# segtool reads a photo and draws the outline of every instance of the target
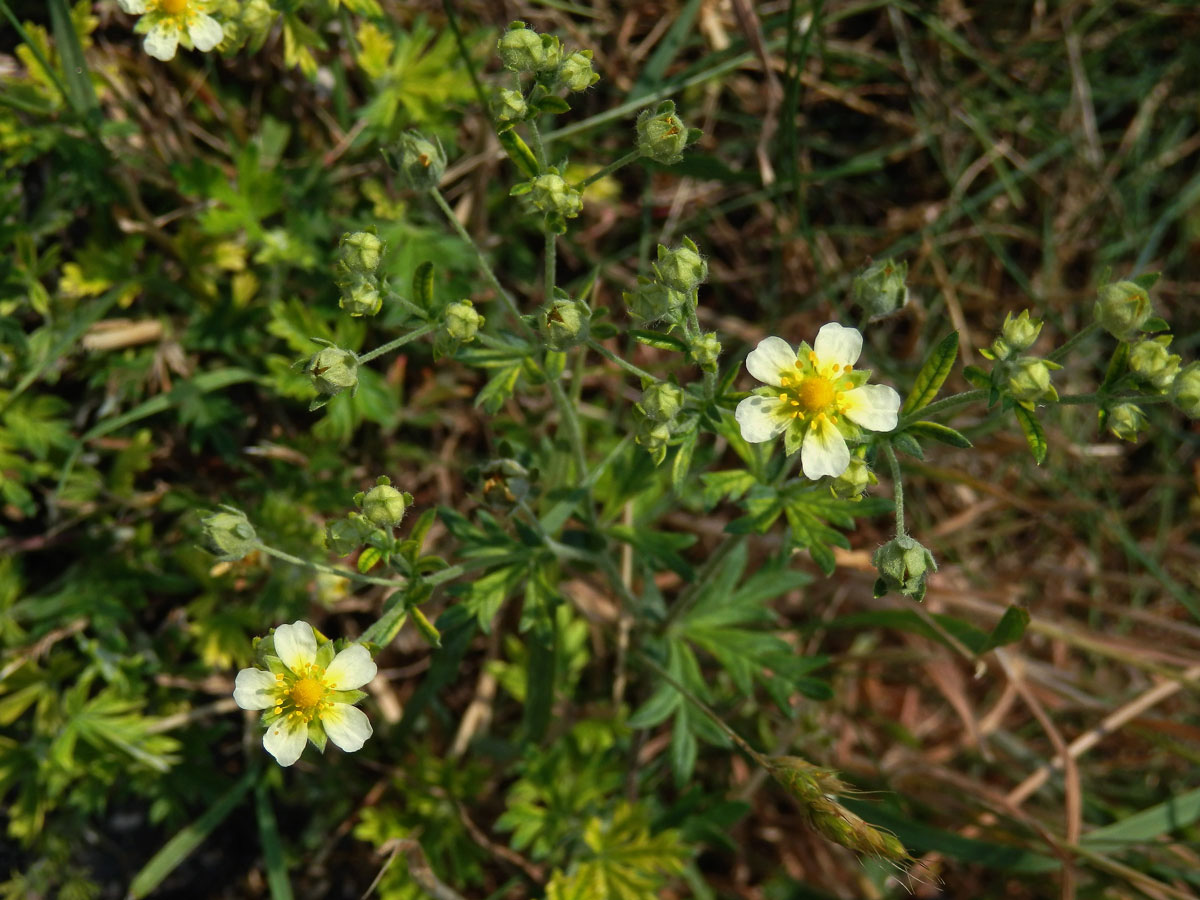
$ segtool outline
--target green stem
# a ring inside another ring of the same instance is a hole
[[[985,399],[990,395],[988,390],[978,389],[957,394],[932,403],[904,416],[897,425],[896,431],[901,431],[914,422],[942,412]]]
[[[532,147],[540,169],[543,173],[548,167],[548,159],[540,132],[535,120],[531,119],[528,123],[531,137]]]
[[[1056,362],[1064,358],[1079,344],[1096,334],[1100,330],[1100,326],[1097,322],[1093,322],[1086,326],[1069,339],[1062,345],[1050,353],[1046,358],[1052,362]]]
[[[691,293],[690,301],[688,305],[688,320],[694,333],[694,339],[699,340],[703,335],[698,318],[697,310],[698,302],[698,289],[694,289]],[[705,370],[703,374],[707,396],[712,398],[716,385],[716,373]]]
[[[1062,405],[1075,405],[1102,404],[1114,402],[1129,402],[1148,405],[1166,403],[1170,402],[1170,397],[1166,395],[1128,394],[1109,394],[1100,392],[1086,394],[1060,395],[1057,402]]]
[[[387,301],[396,303],[423,320],[427,317],[427,312],[416,305],[413,301],[409,300],[390,288],[387,289]]]
[[[587,465],[580,422],[573,406],[563,390],[561,385],[557,379],[547,377],[547,383],[561,420],[566,430],[568,442],[570,444],[577,468],[577,477],[581,479],[587,475]]]
[[[472,249],[485,276],[505,305],[517,325],[529,336],[533,336],[534,332],[522,317],[514,300],[498,279],[482,251],[458,219],[440,191],[435,188],[429,192],[455,231]]]
[[[544,273],[544,301],[549,304],[554,298],[554,289],[556,285],[556,234],[548,229],[545,234]]]
[[[896,529],[897,538],[906,535],[904,520],[904,501],[902,481],[899,464],[894,451],[890,443],[884,441],[882,448],[890,469],[893,481]]]
[[[640,159],[642,155],[640,150],[635,150],[616,160],[590,176],[572,186],[576,190],[582,191],[592,184],[613,173],[627,165]]]
[[[419,328],[414,331],[393,340],[369,352],[358,357],[358,364],[363,364],[392,351],[408,343],[418,339],[436,330],[438,326],[429,323]]]
[[[259,541],[255,545],[256,549],[280,560],[305,568],[358,582],[385,586],[395,588],[402,588],[409,582],[406,578],[390,579],[367,575],[361,573],[298,557]]]
[[[586,345],[612,362],[641,379],[654,383],[662,380],[620,357],[594,340],[589,339]]]

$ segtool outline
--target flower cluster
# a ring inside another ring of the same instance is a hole
[[[804,476],[814,480],[823,476],[838,477],[851,465],[848,442],[861,440],[861,428],[886,433],[896,428],[901,399],[892,387],[866,384],[870,373],[852,368],[861,353],[862,337],[858,330],[831,322],[821,328],[812,347],[802,342],[797,353],[781,337],[766,337],[747,357],[746,366],[752,376],[767,385],[739,403],[734,413],[744,439],[755,444],[768,441],[784,433],[787,454],[800,451]]]
[[[257,649],[265,668],[245,668],[237,674],[233,699],[242,709],[265,710],[262,720],[265,730],[262,744],[281,766],[289,766],[296,762],[309,740],[323,753],[327,738],[344,751],[358,751],[372,734],[372,727],[366,715],[352,705],[366,695],[358,689],[375,678],[377,668],[368,650],[360,644],[352,644],[336,654],[332,643],[327,641],[318,646],[316,632],[306,621],[277,626],[272,636],[258,642]]]
[[[144,48],[150,56],[163,61],[172,59],[181,40],[201,51],[210,51],[224,39],[224,31],[220,23],[207,14],[211,6],[210,0],[117,0],[126,13],[142,16],[136,27],[139,32],[145,32]]]

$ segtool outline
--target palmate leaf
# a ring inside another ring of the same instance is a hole
[[[682,872],[688,852],[674,829],[651,834],[648,814],[641,806],[621,802],[608,822],[595,816],[588,823],[584,832],[584,841],[589,854],[568,873],[556,871],[547,887],[546,900],[656,900],[659,891],[667,879]]]
[[[813,559],[826,574],[831,574],[836,564],[832,546],[838,546],[848,549],[850,544],[840,529],[853,530],[855,518],[879,515],[891,510],[891,501],[881,498],[862,498],[855,500],[836,498],[820,486],[798,483],[787,488],[781,495],[782,507],[790,529],[793,546],[809,550]]]

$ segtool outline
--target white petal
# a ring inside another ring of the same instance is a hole
[[[146,12],[146,4],[145,0],[118,0],[119,5],[123,11],[129,14],[142,14]]]
[[[219,44],[224,38],[223,28],[216,20],[206,14],[199,14],[188,24],[188,32],[191,39],[196,48],[201,51],[209,51]]]
[[[300,719],[281,717],[268,728],[263,737],[264,748],[272,755],[281,766],[291,766],[301,755],[307,740],[307,723]]]
[[[782,338],[771,336],[762,340],[746,359],[746,367],[750,374],[759,381],[772,386],[781,386],[780,376],[793,368],[796,362],[796,354],[790,345]]]
[[[348,704],[334,702],[321,717],[321,722],[330,740],[344,751],[353,752],[360,749],[373,732],[369,719],[362,711]]]
[[[779,434],[786,428],[787,420],[783,415],[776,414],[783,404],[777,398],[754,395],[740,401],[735,411],[735,418],[739,425],[743,439],[751,443],[760,443],[770,440]]]
[[[306,622],[298,621],[292,624],[285,624],[277,627],[274,634],[274,643],[277,655],[290,670],[297,673],[314,662],[317,648],[315,636],[312,627]]]
[[[849,464],[849,451],[844,439],[835,426],[828,422],[818,419],[812,423],[804,438],[801,450],[802,467],[805,476],[813,481],[825,475],[836,477],[844,472]]]
[[[828,323],[819,330],[813,348],[821,368],[835,364],[840,366],[853,365],[861,355],[862,337],[858,329],[843,326],[837,323]]]
[[[844,393],[840,396],[841,404],[846,416],[853,422],[872,431],[889,432],[895,429],[901,404],[901,398],[893,388],[883,385],[865,385]]]
[[[145,37],[144,48],[149,55],[159,60],[166,61],[172,59],[175,55],[178,43],[178,30],[164,23],[160,22],[152,27]]]
[[[356,689],[366,684],[374,678],[377,672],[377,666],[367,649],[360,644],[354,644],[340,651],[325,671],[324,681],[335,690],[349,690]]]
[[[241,669],[236,677],[233,698],[240,708],[250,710],[259,710],[268,708],[276,704],[275,695],[278,683],[274,675],[269,672],[254,668]]]

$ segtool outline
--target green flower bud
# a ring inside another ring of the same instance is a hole
[[[483,499],[493,508],[510,510],[529,497],[532,491],[532,483],[536,476],[514,459],[499,459],[488,463],[481,471]]]
[[[592,68],[592,59],[593,55],[591,50],[579,50],[568,55],[562,62],[558,69],[557,78],[558,84],[567,87],[570,91],[577,92],[584,91],[597,82],[600,77]]]
[[[448,305],[445,310],[442,331],[446,337],[457,344],[462,344],[471,342],[486,319],[475,310],[471,300],[461,300]]]
[[[641,154],[665,165],[670,165],[679,161],[682,157],[683,150],[700,136],[698,131],[689,130],[675,113],[675,107],[673,101],[663,101],[653,113],[649,110],[644,110],[639,116],[636,123],[637,145]]]
[[[1050,382],[1051,372],[1062,367],[1047,360],[1031,356],[1025,356],[1016,360],[1009,369],[1007,381],[1010,395],[1021,404],[1032,404],[1045,400],[1057,401],[1057,394]]]
[[[1099,296],[1094,309],[1096,319],[1103,328],[1119,340],[1129,341],[1137,337],[1143,324],[1150,318],[1152,311],[1150,299],[1146,290],[1134,282],[1123,281],[1103,286],[1099,292]]]
[[[658,259],[653,268],[658,280],[673,290],[688,293],[696,289],[698,285],[707,279],[708,269],[707,263],[699,253],[697,245],[689,238],[685,237],[682,246],[671,250],[662,245],[658,245]]]
[[[1186,366],[1176,377],[1172,386],[1172,402],[1191,419],[1200,419],[1200,362],[1193,362]]]
[[[672,289],[660,282],[639,277],[637,290],[630,292],[624,292],[623,297],[633,317],[641,324],[650,324],[672,316],[690,302],[689,294]]]
[[[1110,431],[1119,439],[1130,441],[1136,441],[1139,435],[1148,425],[1146,417],[1140,408],[1135,403],[1120,403],[1108,411],[1107,423]]]
[[[374,526],[360,513],[350,513],[347,517],[335,520],[326,526],[326,546],[339,557],[343,557],[353,552],[363,545],[374,530]]]
[[[342,234],[339,249],[340,257],[349,272],[365,276],[374,274],[379,267],[384,249],[384,243],[372,230]]]
[[[446,165],[446,156],[439,140],[430,141],[413,131],[403,133],[388,155],[393,168],[399,173],[409,188],[420,191],[427,191],[437,187],[443,176]]]
[[[907,275],[907,261],[897,263],[890,259],[885,259],[873,263],[852,281],[852,298],[871,317],[887,316],[897,311],[907,304],[909,295],[908,289],[905,283]]]
[[[927,575],[937,569],[934,559],[928,549],[909,536],[903,535],[895,538],[878,549],[871,559],[879,575],[874,587],[875,596],[879,598],[891,590],[919,601],[925,596]]]
[[[566,219],[578,216],[583,207],[582,194],[570,185],[553,167],[546,173],[535,178],[530,182],[529,199],[534,208],[548,216],[554,215]]]
[[[358,362],[356,354],[324,341],[316,341],[328,345],[313,355],[304,369],[317,391],[323,395],[310,408],[315,409],[327,402],[327,398],[338,395],[348,388],[353,393],[357,392],[358,379],[357,372]]]
[[[690,353],[697,364],[702,370],[715,373],[717,369],[719,356],[722,348],[715,331],[702,335],[694,340],[689,347]]]
[[[372,316],[380,311],[382,304],[382,297],[375,285],[373,277],[369,279],[364,277],[347,284],[341,285],[342,289],[339,306],[353,317]]]
[[[354,498],[356,504],[360,506],[366,519],[375,526],[382,528],[391,528],[397,526],[402,520],[408,506],[412,501],[411,495],[399,491],[392,486],[389,477],[380,476],[375,487],[364,493],[360,491]]]
[[[641,420],[635,433],[635,441],[645,448],[657,465],[661,465],[665,459],[668,445],[672,434],[669,424],[662,422],[656,422],[647,417]]]
[[[868,487],[877,483],[878,479],[865,462],[860,456],[852,454],[849,465],[842,474],[833,479],[830,485],[832,494],[841,499],[859,500]]]
[[[682,407],[685,399],[685,394],[679,387],[668,382],[656,382],[644,389],[639,407],[648,419],[656,423],[667,423],[674,419]]]
[[[243,512],[232,507],[222,506],[222,512],[216,512],[200,520],[203,529],[202,546],[223,561],[234,561],[242,559],[255,549],[258,541],[255,530]]]
[[[542,309],[541,316],[542,328],[546,336],[548,345],[552,350],[563,351],[583,343],[588,339],[590,328],[590,310],[584,302],[563,297],[555,299]]]
[[[1024,310],[1014,319],[1008,312],[1003,326],[1001,337],[1014,352],[1023,352],[1033,346],[1039,335],[1043,324],[1041,320],[1031,319],[1029,310]]]
[[[517,73],[532,73],[548,71],[558,68],[562,56],[562,48],[559,39],[551,35],[540,35],[528,27],[524,22],[513,21],[498,41],[497,49],[505,67]]]
[[[1171,387],[1180,369],[1181,356],[1169,353],[1168,348],[1172,339],[1168,334],[1157,337],[1140,340],[1131,348],[1129,356],[1129,366],[1133,372],[1154,386],[1158,391],[1165,392]]]
[[[529,113],[528,105],[522,93],[515,90],[501,89],[493,98],[492,104],[497,124],[501,126],[509,125],[524,121]]]

